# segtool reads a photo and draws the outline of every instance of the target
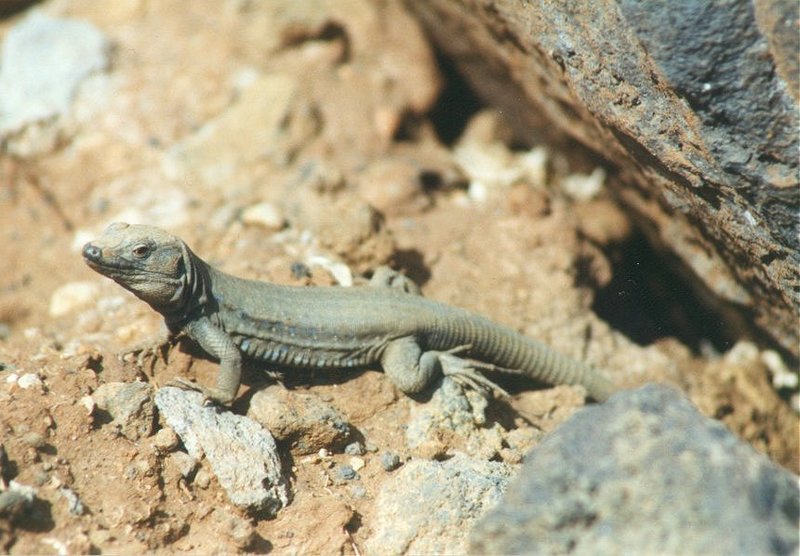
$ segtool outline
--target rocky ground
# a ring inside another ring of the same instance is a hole
[[[83,265],[79,247],[114,220],[159,225],[184,238],[200,256],[231,274],[295,285],[351,285],[387,263],[415,279],[428,297],[477,311],[606,370],[620,384],[633,389],[655,380],[684,392],[704,415],[721,420],[737,437],[788,470],[797,473],[797,415],[791,406],[794,375],[775,350],[715,333],[719,327],[645,246],[603,187],[605,171],[585,152],[512,145],[501,117],[476,101],[430,48],[416,23],[396,1],[218,2],[53,0],[1,20],[0,111],[0,186],[2,255],[0,279],[0,548],[11,553],[275,551],[281,553],[463,552],[475,520],[496,505],[527,452],[586,404],[579,387],[548,388],[519,379],[497,378],[511,394],[486,406],[448,381],[418,400],[404,396],[377,370],[331,374],[294,372],[277,383],[252,368],[232,412],[262,423],[274,434],[285,491],[285,509],[254,509],[231,495],[208,446],[198,452],[157,406],[156,389],[178,375],[211,383],[218,365],[186,341],[163,357],[139,357],[141,348],[159,334],[160,319],[149,307]]]

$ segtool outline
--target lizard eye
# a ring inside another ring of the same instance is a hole
[[[150,247],[145,244],[138,244],[132,249],[132,253],[135,257],[139,258],[143,258],[147,256],[150,252]]]

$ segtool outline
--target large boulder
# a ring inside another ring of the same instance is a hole
[[[797,521],[800,516],[797,476],[775,465],[740,440],[718,422],[701,415],[688,399],[670,387],[650,384],[640,389],[621,392],[603,404],[582,409],[529,453],[517,478],[508,487],[501,503],[478,522],[470,535],[470,554],[726,554],[796,554],[798,549]]]
[[[407,3],[445,54],[450,57],[480,96],[506,113],[520,137],[534,143],[553,128],[601,153],[620,170],[610,184],[618,198],[629,207],[653,243],[669,248],[728,309],[732,307],[745,326],[751,323],[798,356],[797,316],[800,263],[798,163],[798,4],[789,0],[765,0],[724,2],[604,0],[593,2],[497,2],[493,0],[431,0]]]

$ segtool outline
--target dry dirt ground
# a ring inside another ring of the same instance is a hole
[[[25,521],[0,520],[0,550],[16,553],[276,551],[280,553],[357,553],[370,534],[375,495],[389,475],[378,462],[385,450],[407,458],[442,458],[456,450],[470,450],[464,440],[444,433],[422,447],[407,449],[403,426],[414,406],[426,402],[402,396],[376,369],[330,376],[300,372],[286,387],[314,395],[334,406],[367,442],[358,489],[331,479],[334,467],[353,458],[334,446],[323,456],[303,455],[282,444],[281,451],[291,468],[292,504],[272,520],[248,515],[230,505],[213,476],[186,481],[149,437],[133,442],[87,406],[87,397],[105,382],[144,380],[158,386],[179,375],[211,383],[217,366],[188,344],[141,367],[126,353],[159,333],[159,318],[147,306],[83,265],[78,248],[114,220],[136,221],[165,227],[185,239],[200,256],[232,274],[284,283],[328,285],[360,279],[381,264],[391,264],[419,282],[426,296],[477,311],[604,369],[619,383],[632,387],[654,379],[677,385],[707,414],[722,419],[737,435],[797,473],[797,417],[770,382],[782,370],[775,354],[736,338],[716,338],[714,318],[699,312],[662,263],[640,246],[634,229],[605,192],[594,162],[582,153],[513,148],[500,120],[461,90],[458,80],[441,67],[415,24],[395,1],[223,2],[208,3],[130,0],[103,3],[77,0],[42,3],[48,14],[92,22],[110,41],[108,69],[82,89],[71,113],[50,123],[58,132],[53,147],[37,154],[4,155],[0,162],[0,326],[0,431],[2,478],[36,488],[37,504]],[[500,379],[512,396],[492,402],[506,435],[515,429],[531,430],[522,444],[507,435],[500,449],[472,455],[517,463],[521,454],[585,403],[579,389]],[[233,411],[246,412],[250,388],[264,388],[265,380],[252,372]],[[0,22],[0,38],[27,15],[23,13]],[[70,512],[73,495],[81,501],[83,512]]]

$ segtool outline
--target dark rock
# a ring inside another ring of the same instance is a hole
[[[495,553],[534,554],[788,554],[797,552],[799,505],[797,477],[775,465],[730,433],[721,423],[702,416],[687,399],[671,388],[650,384],[638,390],[620,393],[602,405],[584,408],[533,450],[500,505],[475,526],[470,538],[470,552],[477,554]]]
[[[36,498],[36,492],[34,488],[11,481],[8,488],[0,493],[0,518],[7,519],[12,522],[16,520],[24,519],[25,514],[32,506]]]
[[[337,467],[336,474],[335,478],[337,483],[347,481],[354,480],[358,478],[358,473],[354,470],[352,466],[344,464]]]
[[[390,452],[383,452],[380,457],[380,461],[382,468],[386,471],[392,471],[398,468],[401,464],[399,456],[397,454]]]
[[[358,456],[364,455],[365,451],[363,444],[359,441],[355,441],[347,445],[344,449],[344,453],[349,455]]]
[[[608,158],[620,171],[608,183],[636,217],[652,243],[672,250],[692,273],[702,293],[714,292],[718,306],[743,329],[755,325],[797,356],[800,352],[796,315],[800,295],[794,286],[800,279],[798,144],[798,2],[779,0],[724,2],[605,0],[594,2],[495,2],[488,0],[434,0],[427,2],[406,1],[444,53],[451,58],[479,95],[504,113],[515,128],[518,143],[574,138]]]

